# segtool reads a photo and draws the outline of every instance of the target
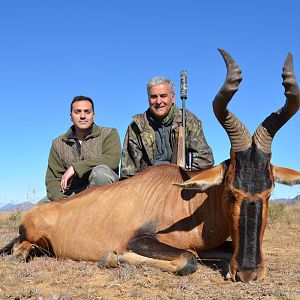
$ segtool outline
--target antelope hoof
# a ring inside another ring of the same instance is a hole
[[[113,268],[118,266],[119,264],[118,260],[118,256],[114,253],[112,252],[108,252],[108,253],[101,257],[98,262],[98,267],[101,268]]]

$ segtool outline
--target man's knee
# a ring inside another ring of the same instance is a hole
[[[105,165],[99,165],[95,167],[94,167],[91,172],[89,178],[89,185],[90,187],[94,186],[103,185],[110,183],[112,183],[118,181],[119,179],[118,175],[109,167]]]

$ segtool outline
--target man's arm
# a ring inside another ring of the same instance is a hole
[[[139,143],[137,130],[134,130],[135,123],[131,123],[127,129],[123,145],[123,147],[121,159],[121,165],[120,178],[123,179],[130,177],[134,175],[140,171],[140,162],[143,155],[140,143]]]
[[[75,171],[73,167],[71,165],[65,172],[61,179],[60,188],[61,186],[61,190],[64,194],[67,190],[67,187],[68,185],[72,180],[75,175]]]
[[[58,199],[67,197],[61,190],[61,179],[65,172],[65,169],[56,151],[52,145],[49,156],[45,182],[46,183],[47,195],[48,199],[52,201]]]
[[[88,172],[92,170],[92,168],[98,165],[105,165],[109,167],[113,170],[118,169],[120,158],[121,152],[121,148],[119,135],[116,129],[112,129],[108,135],[103,142],[102,150],[102,154],[101,154],[93,159],[87,159],[79,161],[72,163],[72,167],[73,167],[76,174],[80,179]]]

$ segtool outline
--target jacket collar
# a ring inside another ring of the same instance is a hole
[[[137,126],[140,132],[143,132],[144,130],[153,132],[154,135],[154,132],[150,124],[149,119],[147,115],[149,114],[149,108],[148,110],[143,113],[144,114],[138,114],[133,116],[133,121]],[[182,122],[182,113],[180,109],[175,104],[173,105],[174,109],[174,116],[172,124],[172,128],[177,128]]]
[[[76,138],[75,133],[75,127],[73,124],[68,130],[62,137],[63,141],[67,142],[75,142]],[[94,123],[93,123],[89,134],[85,137],[85,140],[92,138],[94,138],[100,135],[101,133],[101,128]]]

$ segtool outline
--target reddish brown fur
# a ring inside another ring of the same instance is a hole
[[[170,246],[198,254],[202,251],[215,248],[224,242],[231,233],[233,239],[234,253],[230,266],[231,278],[236,281],[236,273],[244,281],[263,278],[265,272],[262,254],[262,243],[264,230],[266,226],[268,209],[268,200],[271,190],[265,191],[259,194],[252,195],[241,190],[234,188],[234,180],[236,164],[236,156],[232,150],[230,166],[227,161],[209,170],[201,172],[187,172],[177,166],[169,164],[149,168],[130,179],[112,184],[87,190],[67,200],[63,200],[48,204],[35,207],[25,215],[21,225],[25,229],[26,239],[14,249],[14,255],[26,258],[30,250],[30,245],[34,244],[44,249],[48,249],[51,245],[56,256],[70,258],[76,260],[86,260],[97,261],[102,257],[114,258],[106,260],[108,266],[116,264],[119,255],[123,256],[123,260],[149,263],[166,270],[178,271],[186,260],[179,256],[170,262],[128,254],[127,247],[129,241],[140,229],[149,224],[154,228],[154,234],[160,242]],[[256,271],[251,273],[239,272],[239,267],[236,259],[239,246],[239,220],[241,204],[246,199],[253,201],[261,200],[263,204],[262,228],[260,235],[261,262]],[[276,167],[277,177],[279,173],[286,179],[292,180],[292,176],[299,176],[299,172],[290,172]],[[195,185],[201,187],[208,185],[212,187],[202,191],[183,189],[172,184],[177,182],[180,187]],[[271,172],[272,167],[268,165]]]
[[[211,170],[203,171],[200,176],[195,172],[187,172],[174,165],[163,165],[149,168],[130,179],[109,185],[87,190],[73,197],[68,201],[64,200],[40,206],[35,207],[24,216],[21,226],[26,229],[26,239],[15,250],[15,255],[27,257],[30,244],[34,244],[45,249],[51,244],[56,257],[66,257],[76,260],[87,260],[96,261],[110,253],[132,257],[126,254],[128,242],[141,227],[150,223],[155,227],[155,234],[159,241],[171,246],[199,254],[201,251],[215,248],[224,242],[231,233],[233,237],[234,255],[230,266],[232,279],[235,280],[235,275],[239,268],[236,259],[238,244],[238,224],[240,205],[244,198],[252,199],[254,196],[233,188],[235,161],[235,154],[231,152],[231,163],[227,171],[226,162],[214,168],[216,182],[220,184],[203,191],[181,189],[171,183],[180,183],[184,186],[185,179],[190,184],[197,181],[206,180],[205,173],[211,176]],[[178,270],[183,260],[179,257],[170,264],[166,262],[146,258],[141,260],[161,267],[165,270]],[[262,199],[264,204],[262,229],[260,237],[261,244],[264,230],[266,225],[268,204],[266,200],[271,191],[266,191],[255,195],[255,199]],[[246,281],[253,279],[254,275],[241,274],[241,278]],[[263,260],[257,277],[261,279],[264,275]],[[224,184],[219,181],[220,172],[224,177]]]
[[[88,190],[74,197],[72,201],[61,203],[53,203],[36,207],[25,215],[22,225],[27,229],[27,239],[33,243],[39,244],[46,239],[52,244],[55,254],[59,257],[69,257],[76,260],[84,259],[89,260],[98,260],[106,251],[124,252],[128,241],[138,229],[148,222],[156,223],[159,240],[169,245],[183,249],[190,249],[199,253],[201,250],[213,248],[222,243],[229,235],[228,221],[225,217],[226,206],[222,200],[223,186],[207,190],[207,192],[183,191],[170,183],[183,181],[183,174],[187,179],[188,173],[181,171],[179,167],[172,165],[164,165],[150,168],[128,180],[110,185]],[[176,230],[181,226],[191,226],[188,231]],[[191,218],[191,214],[196,214],[197,218]],[[211,231],[215,233],[210,237]]]
[[[271,142],[276,132],[296,113],[300,106],[299,91],[293,69],[292,55],[288,55],[284,65],[282,77],[287,100],[283,108],[267,117],[257,129],[252,137],[246,128],[226,107],[237,90],[242,79],[239,67],[227,52],[219,49],[226,63],[227,71],[225,82],[213,101],[214,112],[218,120],[228,134],[231,144],[230,160],[203,172],[186,172],[177,166],[169,164],[149,168],[130,179],[109,185],[87,190],[67,200],[63,200],[34,208],[26,214],[21,224],[20,245],[15,245],[14,254],[27,259],[32,243],[46,249],[50,243],[57,257],[66,257],[76,260],[100,261],[102,265],[116,266],[120,256],[135,263],[148,263],[183,275],[195,271],[196,259],[192,252],[199,254],[201,251],[214,248],[223,243],[231,233],[233,240],[234,252],[230,267],[230,278],[235,281],[238,277],[245,283],[256,279],[261,280],[265,273],[262,250],[262,242],[267,220],[269,198],[275,181],[291,185],[300,183],[300,172],[289,169],[271,165]],[[12,241],[1,253],[8,252]],[[154,253],[158,248],[161,253]],[[136,250],[134,254],[128,250]]]
[[[290,185],[300,184],[300,172],[299,172],[295,170],[278,166],[273,165],[272,167],[274,176],[274,180],[279,183]]]

